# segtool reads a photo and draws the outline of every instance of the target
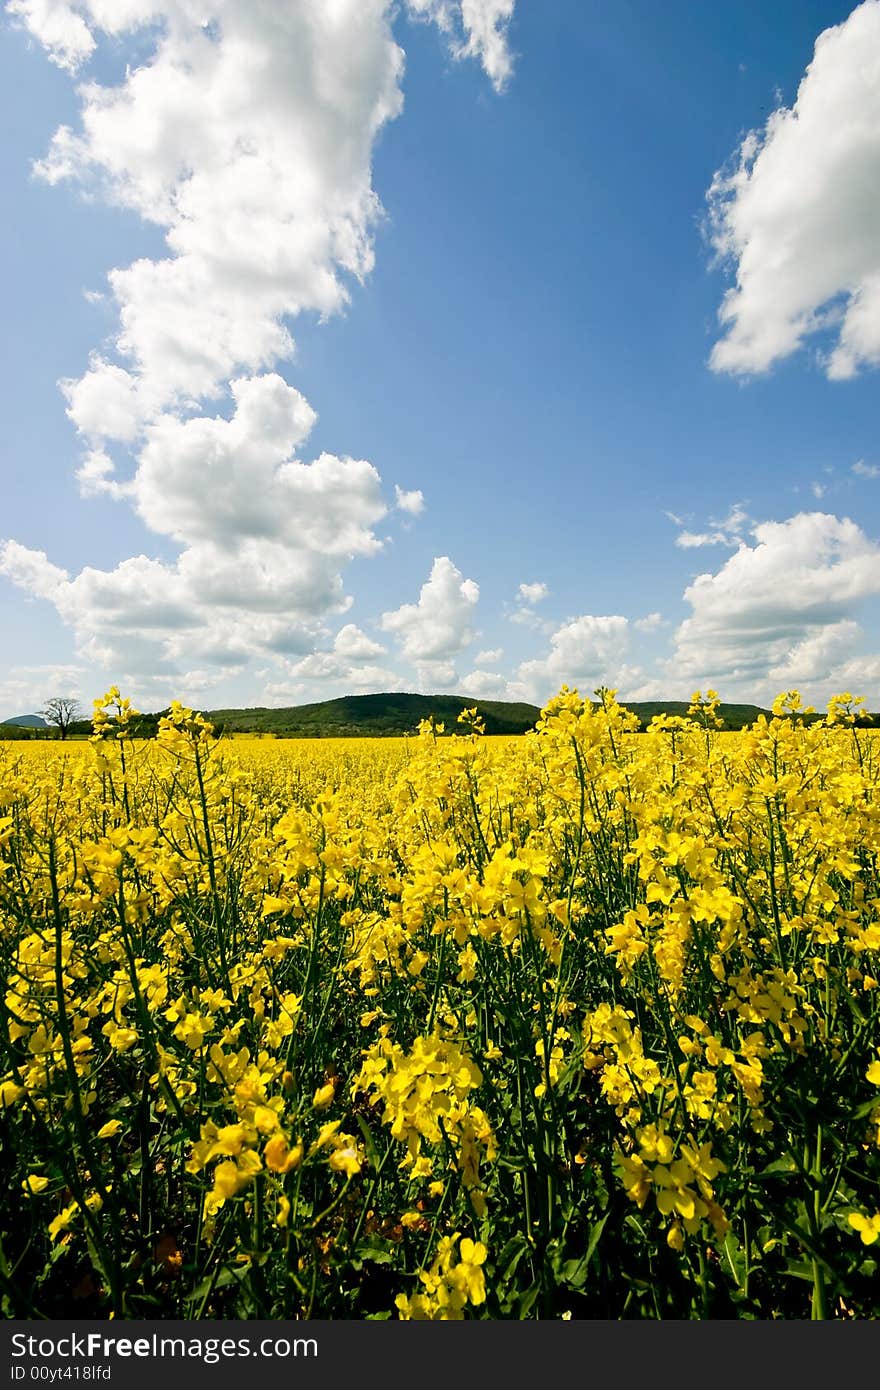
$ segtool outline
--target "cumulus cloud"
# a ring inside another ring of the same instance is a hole
[[[576,688],[586,697],[602,684],[618,688],[633,678],[634,671],[625,664],[629,645],[629,621],[620,615],[581,615],[562,624],[552,633],[549,650],[544,657],[520,663],[517,674],[517,688],[541,702],[555,694],[563,684]]]
[[[660,612],[654,612],[634,621],[633,626],[638,632],[648,633],[656,630],[662,626],[664,621]]]
[[[506,677],[499,673],[479,668],[461,677],[460,684],[462,692],[468,696],[487,699],[502,699],[507,695],[508,683]]]
[[[532,605],[541,601],[547,597],[549,593],[549,589],[546,583],[538,581],[531,583],[520,583],[516,597],[527,604]]]
[[[365,277],[373,265],[373,233],[382,209],[371,185],[371,155],[377,132],[401,110],[402,51],[391,36],[385,0],[340,0],[332,5],[276,5],[266,0],[156,0],[84,0],[74,8],[93,37],[124,36],[138,30],[154,44],[151,54],[113,87],[94,80],[81,85],[81,129],[61,126],[36,170],[49,183],[72,178],[164,229],[169,252],[165,260],[142,259],[111,272],[108,280],[121,317],[115,348],[125,366],[95,356],[84,379],[66,384],[71,416],[82,431],[128,441],[159,410],[216,395],[238,368],[254,374],[290,354],[294,345],[282,318],[309,311],[327,316],[346,305],[351,280]],[[43,42],[46,26],[28,5],[17,12]]]
[[[71,417],[84,434],[130,442],[149,418],[165,408],[217,395],[236,370],[253,374],[292,354],[293,342],[283,320],[307,311],[327,316],[346,306],[351,282],[365,278],[374,263],[373,235],[383,210],[371,182],[372,151],[378,132],[402,109],[403,52],[390,33],[390,0],[334,0],[333,4],[290,3],[280,6],[270,0],[92,0],[13,0],[8,8],[64,67],[75,68],[91,55],[99,39],[139,36],[154,47],[115,87],[93,80],[80,86],[81,127],[60,126],[35,172],[50,183],[72,178],[164,229],[169,253],[163,260],[144,258],[109,273],[109,284],[121,318],[115,348],[121,363],[96,354],[83,378],[65,383]],[[479,58],[497,86],[504,74],[504,29],[514,0],[466,0],[460,5],[409,2],[410,13],[465,32],[458,52]]]
[[[396,636],[403,657],[415,667],[421,688],[451,686],[456,680],[455,659],[473,640],[475,634],[471,625],[480,590],[475,581],[464,577],[451,560],[446,556],[435,558],[429,577],[422,586],[417,603],[404,605],[382,615],[381,627]]]
[[[316,418],[304,397],[275,374],[231,383],[235,409],[230,419],[165,415],[148,427],[134,476],[125,486],[112,481],[112,463],[104,452],[94,450],[79,473],[81,488],[125,493],[149,528],[178,542],[184,548],[173,564],[142,555],[126,560],[110,572],[87,567],[73,579],[41,554],[10,541],[0,552],[0,569],[21,588],[53,602],[62,618],[74,628],[81,646],[112,669],[135,662],[158,672],[194,658],[227,666],[245,663],[253,654],[304,652],[325,615],[348,608],[341,570],[351,558],[372,555],[381,547],[373,527],[386,513],[379,475],[368,462],[323,453],[307,464],[294,456]]]
[[[299,691],[306,689],[309,682],[318,683],[323,691],[328,684],[354,690],[386,690],[399,680],[394,672],[376,663],[377,659],[387,655],[387,648],[372,639],[355,624],[345,624],[336,635],[331,650],[314,651],[295,662],[289,662],[286,667],[287,679],[273,687],[273,693],[286,688],[293,688]]]
[[[164,233],[167,254],[110,270],[107,282],[119,317],[112,340],[92,356],[84,375],[61,382],[70,417],[87,446],[77,474],[82,495],[127,499],[149,529],[181,547],[175,562],[134,555],[109,572],[87,567],[72,577],[38,552],[9,541],[0,552],[1,571],[26,592],[47,599],[73,628],[83,653],[114,670],[152,672],[160,682],[217,665],[233,671],[258,653],[301,662],[316,651],[327,617],[350,607],[341,572],[352,557],[374,555],[382,546],[373,527],[387,512],[377,471],[369,462],[324,452],[308,463],[298,456],[316,418],[310,404],[273,369],[295,349],[289,323],[298,315],[339,313],[374,264],[374,233],[384,211],[372,186],[372,157],[378,132],[401,111],[404,53],[392,34],[392,0],[292,0],[280,6],[275,0],[9,0],[6,11],[45,47],[52,61],[74,73],[107,41],[137,44],[137,59],[114,86],[95,77],[78,86],[79,123],[58,128],[35,172],[50,184],[73,179],[91,194],[134,212]],[[439,23],[460,56],[474,56],[499,88],[510,71],[506,35],[514,0],[471,0],[436,6],[407,1],[409,14]],[[395,489],[396,506],[413,516],[424,508],[422,493]],[[334,647],[332,660],[362,671],[365,663]],[[117,451],[131,450],[133,466],[122,468]]]
[[[405,0],[411,16],[432,20],[447,35],[454,58],[475,57],[482,65],[497,91],[503,90],[512,74],[513,63],[508,41],[508,27],[514,11],[515,0]]]
[[[8,0],[7,11],[11,16],[21,21],[46,49],[51,61],[61,68],[73,73],[92,54],[96,46],[92,33],[82,16],[68,0]]]
[[[729,167],[717,172],[708,194],[708,237],[719,259],[733,266],[737,282],[725,295],[718,316],[724,332],[712,351],[710,363],[715,371],[743,374],[763,372],[798,349],[811,336],[823,330],[837,335],[824,363],[829,378],[846,378],[880,360],[880,0],[864,0],[844,22],[821,33],[792,107],[775,109],[762,130],[748,134]]]
[[[753,527],[754,544],[743,543],[717,572],[700,574],[684,593],[693,613],[678,627],[670,673],[695,685],[710,684],[728,692],[733,684],[749,691],[766,690],[786,672],[818,673],[823,663],[830,667],[836,655],[853,645],[858,632],[853,615],[862,602],[880,592],[880,547],[849,519],[818,512],[799,514],[783,522],[763,522]]]
[[[503,648],[484,649],[477,652],[474,657],[475,666],[485,668],[496,664],[500,662],[504,656],[504,652]]]
[[[417,517],[424,511],[425,505],[423,492],[417,489],[406,491],[395,485],[395,502],[397,509]]]

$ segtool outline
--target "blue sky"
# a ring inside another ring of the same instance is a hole
[[[418,689],[545,701],[565,681],[586,693],[607,682],[630,698],[683,697],[699,686],[762,702],[795,685],[816,702],[849,688],[880,709],[880,454],[875,427],[880,318],[880,1],[704,4],[573,0],[332,0],[325,23],[301,0],[11,0],[0,35],[4,208],[3,486],[0,717],[35,708],[52,694],[75,693],[86,705],[114,681],[146,709],[178,697],[200,706],[297,703],[362,689]]]

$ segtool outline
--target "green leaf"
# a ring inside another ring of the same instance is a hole
[[[766,1166],[756,1174],[757,1179],[776,1176],[785,1176],[798,1173],[798,1168],[791,1155],[785,1155]]]
[[[527,1318],[529,1313],[534,1305],[540,1292],[540,1285],[536,1282],[523,1294],[518,1303],[517,1308],[517,1316],[520,1320]]]

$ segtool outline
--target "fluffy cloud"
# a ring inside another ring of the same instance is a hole
[[[328,616],[348,609],[341,571],[349,560],[381,549],[374,527],[386,512],[379,475],[370,463],[325,452],[309,463],[296,456],[316,420],[308,401],[271,369],[294,350],[288,322],[297,315],[338,313],[374,264],[373,236],[383,210],[372,185],[372,155],[378,132],[401,111],[404,55],[392,33],[390,0],[80,0],[10,0],[6,10],[44,45],[52,61],[73,73],[107,40],[136,42],[138,57],[116,86],[93,79],[79,85],[80,123],[59,128],[35,172],[51,184],[70,179],[160,228],[168,254],[111,270],[107,279],[120,317],[113,341],[91,359],[84,375],[61,382],[70,416],[88,447],[77,474],[82,493],[126,499],[149,528],[181,547],[175,562],[136,555],[107,572],[88,567],[72,577],[39,552],[9,541],[0,552],[0,570],[25,591],[50,601],[75,632],[82,652],[115,672],[151,672],[159,684],[215,664],[232,671],[257,654],[363,672],[369,666],[353,651],[316,652]],[[497,87],[510,71],[505,35],[514,0],[472,0],[434,6],[408,0],[408,13],[440,23],[460,56],[477,57]],[[396,488],[396,505],[413,516],[423,509],[422,493]],[[131,449],[135,465],[123,476],[118,450]],[[370,639],[343,628],[342,643]],[[216,415],[202,413],[210,400],[221,402]]]
[[[345,306],[349,280],[363,278],[373,265],[372,233],[382,210],[371,185],[371,156],[377,132],[401,110],[402,51],[391,37],[385,0],[338,0],[333,5],[276,4],[266,0],[136,0],[112,6],[104,0],[83,0],[63,13],[79,12],[93,38],[142,30],[154,41],[153,53],[114,87],[91,81],[81,86],[81,130],[61,126],[36,171],[48,182],[74,178],[164,229],[170,255],[112,271],[108,280],[121,316],[115,347],[126,367],[96,357],[80,383],[66,383],[71,416],[83,432],[126,440],[135,436],[144,419],[164,408],[216,395],[237,368],[254,373],[289,355],[294,345],[281,318],[309,311],[327,315]],[[45,42],[48,28],[28,5],[16,13]]]
[[[684,593],[693,613],[678,628],[669,675],[695,685],[711,684],[728,693],[734,685],[754,694],[794,678],[817,679],[853,646],[858,631],[853,616],[861,602],[880,592],[880,548],[852,520],[820,512],[799,514],[783,522],[765,522],[753,527],[754,545],[743,543],[717,572],[699,575]]]
[[[212,542],[221,547],[244,537],[276,542],[296,552],[303,550],[335,556],[373,553],[380,546],[370,528],[386,513],[378,474],[370,463],[323,454],[310,465],[295,460],[294,452],[309,434],[316,416],[304,397],[275,374],[231,382],[235,410],[231,419],[199,417],[184,421],[166,415],[148,429],[131,492],[137,511],[150,528],[188,544]]]
[[[96,45],[90,29],[82,17],[67,0],[8,0],[7,13],[22,21],[29,30],[45,47],[51,60],[62,69],[73,72],[92,54]]]
[[[285,681],[273,683],[269,691],[274,699],[287,692],[302,693],[310,682],[318,684],[323,695],[328,684],[355,690],[372,690],[392,687],[398,679],[394,672],[377,664],[375,659],[387,655],[386,649],[353,624],[346,624],[336,635],[332,649],[311,652],[298,661],[287,663]]]
[[[93,451],[78,476],[90,490],[123,490],[149,527],[184,546],[174,565],[139,555],[106,572],[88,567],[72,579],[41,554],[10,542],[0,552],[0,570],[27,592],[49,599],[76,632],[81,646],[107,666],[179,671],[182,659],[238,666],[257,653],[304,653],[326,614],[344,611],[352,602],[345,594],[341,569],[350,558],[374,554],[381,546],[373,528],[386,512],[378,473],[368,462],[323,454],[308,464],[293,455],[310,430],[316,416],[300,393],[273,374],[231,383],[235,412],[227,419],[162,417],[148,428],[134,477],[123,486],[108,479],[111,462],[102,451]]]
[[[461,677],[460,684],[462,693],[468,696],[487,699],[502,699],[507,695],[508,685],[507,679],[501,674],[483,669],[476,669]]]
[[[405,491],[395,484],[395,502],[397,509],[414,516],[420,515],[424,510],[425,505],[423,493],[420,489]]]
[[[654,631],[663,626],[663,618],[661,612],[654,612],[634,621],[633,626],[638,632],[648,633]]]
[[[439,688],[456,682],[455,659],[474,639],[471,623],[479,595],[478,585],[471,579],[466,579],[448,557],[439,557],[434,560],[428,580],[422,586],[418,602],[382,614],[381,627],[396,636],[403,657],[415,666],[420,686]]]
[[[515,0],[406,0],[408,10],[413,16],[433,20],[448,37],[453,56],[457,58],[474,57],[479,60],[497,91],[503,90],[512,73],[512,59],[508,43],[508,27],[514,11]]]
[[[545,599],[549,593],[549,587],[541,581],[532,583],[520,583],[516,597],[527,604],[532,605]]]
[[[72,419],[86,435],[131,442],[147,420],[163,409],[217,395],[236,370],[254,374],[289,356],[294,345],[283,319],[305,312],[332,315],[348,302],[351,281],[362,279],[374,265],[373,232],[383,210],[370,180],[376,134],[402,109],[403,52],[391,35],[389,0],[339,0],[318,6],[301,0],[281,6],[271,0],[14,0],[8,7],[61,65],[73,70],[91,55],[99,39],[142,33],[154,44],[148,59],[129,69],[117,87],[91,81],[81,85],[81,129],[60,126],[36,172],[50,183],[73,178],[164,229],[170,255],[112,270],[108,280],[121,317],[115,348],[125,366],[96,354],[84,378],[64,383]],[[462,5],[409,2],[409,12],[465,33],[457,52],[477,57],[498,86],[510,70],[504,34],[514,0],[463,0]]]
[[[563,623],[552,633],[549,652],[542,658],[523,662],[518,669],[516,689],[541,702],[555,694],[564,683],[575,688],[588,697],[602,684],[619,687],[632,679],[635,672],[625,664],[629,645],[629,623],[625,617],[614,615],[603,616],[583,615]]]
[[[880,0],[865,0],[844,22],[821,33],[792,107],[775,110],[763,130],[746,136],[731,167],[717,173],[709,191],[709,238],[718,256],[735,266],[736,284],[726,294],[718,316],[725,332],[712,351],[711,364],[716,371],[751,373],[764,371],[799,348],[807,338],[821,330],[835,330],[837,339],[825,362],[828,376],[841,379],[880,362],[880,44]]]

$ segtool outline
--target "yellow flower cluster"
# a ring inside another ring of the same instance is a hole
[[[525,738],[487,739],[474,709],[450,733],[428,720],[407,740],[218,739],[201,714],[173,703],[153,739],[138,737],[138,714],[115,687],[97,702],[90,741],[0,743],[0,1110],[9,1141],[11,1197],[0,1196],[0,1235],[22,1291],[2,1293],[7,1316],[76,1313],[85,1268],[92,1312],[132,1316],[404,1316],[732,1316],[875,1315],[880,1170],[880,740],[859,724],[860,701],[844,692],[817,718],[792,690],[741,734],[720,729],[718,694],[696,692],[684,718],[656,718],[645,732],[607,689],[590,701],[564,688]]]

